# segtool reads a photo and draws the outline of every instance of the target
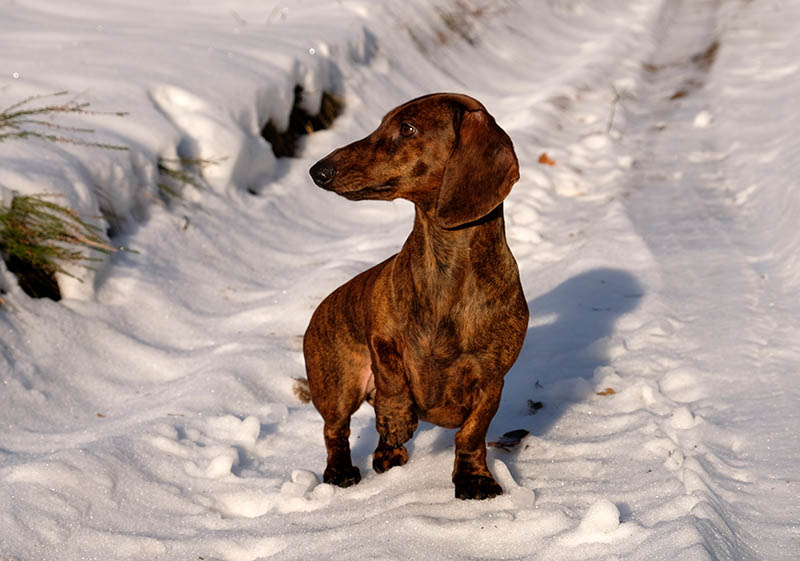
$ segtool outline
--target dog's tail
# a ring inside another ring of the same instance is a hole
[[[309,403],[311,400],[311,394],[309,384],[307,378],[296,378],[293,387],[293,391],[297,398],[303,403]]]

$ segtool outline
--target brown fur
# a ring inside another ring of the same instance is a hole
[[[388,113],[376,131],[365,138],[332,152],[309,170],[317,185],[353,200],[406,198],[417,206],[413,229],[399,253],[350,280],[327,297],[317,308],[305,333],[304,352],[312,401],[324,419],[324,438],[329,455],[323,481],[345,487],[360,481],[359,469],[352,465],[348,440],[350,417],[366,398],[374,404],[379,442],[373,456],[373,467],[378,473],[407,462],[408,455],[403,444],[411,438],[420,419],[448,428],[459,428],[455,436],[456,454],[452,477],[458,498],[480,499],[503,494],[486,465],[485,434],[499,404],[504,376],[520,353],[528,322],[528,310],[514,259],[506,243],[502,203],[519,177],[517,159],[510,139],[479,102],[461,94],[434,94],[410,101]]]

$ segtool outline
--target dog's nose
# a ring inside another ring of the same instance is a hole
[[[330,184],[337,172],[336,168],[332,166],[324,161],[320,161],[310,168],[309,172],[314,182],[319,186],[324,188]]]

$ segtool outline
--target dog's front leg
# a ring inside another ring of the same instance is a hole
[[[473,407],[463,424],[455,436],[456,456],[452,479],[455,485],[455,496],[460,499],[482,499],[491,498],[503,494],[502,488],[494,479],[486,464],[486,447],[485,440],[489,425],[499,405],[503,384],[502,379],[495,382],[485,383],[480,387],[473,403]]]
[[[401,358],[394,343],[388,339],[376,336],[371,339],[376,391],[374,405],[376,416],[376,427],[379,434],[379,443],[373,455],[373,469],[380,474],[393,467],[405,464],[409,456],[404,445],[412,436],[418,425],[418,419],[413,409],[413,402]]]

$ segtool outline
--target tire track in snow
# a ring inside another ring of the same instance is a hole
[[[638,152],[627,208],[634,225],[658,263],[663,283],[658,295],[678,324],[668,351],[651,345],[644,349],[678,363],[658,381],[662,389],[674,399],[685,403],[671,415],[669,440],[677,444],[676,476],[685,486],[687,518],[696,529],[711,559],[758,559],[768,550],[773,558],[779,552],[765,543],[752,516],[755,506],[763,507],[762,501],[751,498],[759,490],[756,481],[762,466],[747,455],[758,433],[748,434],[748,422],[764,407],[788,408],[773,396],[759,403],[754,399],[763,385],[780,387],[782,381],[765,369],[761,357],[770,329],[769,311],[763,306],[763,279],[752,267],[742,247],[744,225],[721,197],[727,179],[720,163],[727,157],[730,141],[715,134],[713,101],[707,87],[719,49],[725,49],[724,34],[718,22],[719,2],[666,2],[657,29],[657,44],[646,66],[638,98],[627,107],[631,113],[624,141]],[[746,412],[737,406],[743,403],[753,403]]]

